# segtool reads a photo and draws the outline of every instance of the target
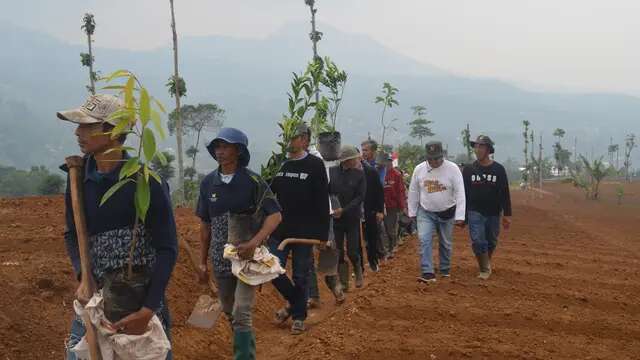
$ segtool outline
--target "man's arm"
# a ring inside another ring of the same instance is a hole
[[[316,220],[322,229],[324,229],[318,236],[318,240],[327,241],[328,237],[330,220],[329,210],[329,203],[328,199],[329,195],[329,187],[327,174],[325,166],[323,162],[320,160],[316,162],[317,165],[314,169],[313,179],[313,187],[314,203],[312,205],[316,212]]]
[[[77,236],[74,219],[73,208],[72,209],[71,199],[69,178],[67,175],[67,185],[65,193],[65,227],[64,236],[65,246],[73,268],[76,280],[80,281],[81,276],[80,257]]]
[[[456,205],[455,222],[464,222],[465,218],[466,210],[466,198],[465,191],[464,182],[461,171],[458,166],[454,164],[452,168],[454,173],[453,176],[454,190],[454,194]]]
[[[359,179],[356,195],[349,203],[342,208],[342,213],[347,212],[355,208],[360,206],[363,202],[365,198],[367,189],[367,182],[365,178],[364,170],[359,172]],[[380,182],[377,179],[375,180]]]
[[[420,188],[418,176],[419,169],[419,165],[415,167],[413,172],[409,188],[408,201],[408,217],[416,217],[419,204]]]

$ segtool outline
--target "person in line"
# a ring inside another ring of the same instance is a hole
[[[414,170],[410,185],[408,201],[408,208],[409,216],[417,219],[418,235],[421,245],[421,275],[418,280],[427,283],[436,281],[432,255],[432,233],[437,232],[439,240],[439,271],[441,276],[446,278],[450,276],[453,228],[454,224],[460,227],[464,227],[466,201],[462,173],[456,164],[444,158],[442,143],[438,141],[433,141],[426,144],[426,160],[418,165]]]
[[[255,287],[241,281],[231,272],[231,262],[223,257],[225,245],[235,239],[230,239],[230,217],[238,215],[252,215],[251,229],[258,229],[251,238],[238,244],[236,248],[241,259],[252,259],[256,248],[266,242],[282,220],[281,209],[275,196],[261,177],[247,168],[250,160],[247,136],[240,130],[233,128],[221,128],[217,136],[207,145],[207,149],[219,167],[210,173],[201,181],[196,215],[201,219],[200,230],[200,257],[199,276],[201,282],[206,283],[208,279],[208,258],[211,254],[212,271],[218,287],[218,295],[224,312],[231,323],[233,331],[233,352],[235,360],[256,359],[256,348],[255,337],[252,325],[252,313],[255,301]]]
[[[493,160],[491,156],[495,152],[494,143],[488,136],[480,135],[477,140],[471,142],[477,160],[463,169],[463,175],[467,205],[467,220],[472,247],[479,266],[479,279],[488,280],[492,273],[491,260],[497,246],[501,222],[504,229],[509,230],[511,223],[511,217],[512,213],[509,184],[505,168],[499,163]]]
[[[387,154],[386,159],[386,166],[387,170],[385,175],[384,192],[384,200],[386,213],[384,219],[384,223],[388,241],[387,244],[387,254],[388,258],[393,258],[398,246],[398,233],[399,235],[398,222],[401,214],[407,214],[406,192],[403,177],[399,171],[393,167],[393,160],[391,156]]]

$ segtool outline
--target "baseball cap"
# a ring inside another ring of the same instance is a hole
[[[429,142],[425,145],[426,153],[426,158],[429,160],[436,160],[442,158],[443,158],[444,154],[443,150],[442,143],[438,141],[431,141],[433,142]]]
[[[115,126],[119,120],[117,119],[110,120],[109,116],[124,107],[124,102],[119,98],[113,95],[105,94],[98,94],[94,95],[90,95],[81,107],[57,112],[57,116],[59,119],[78,124],[93,124],[105,122]]]
[[[477,141],[470,141],[470,145],[473,147],[477,144],[481,145],[485,145],[489,147],[489,151],[492,155],[494,152],[494,143],[489,136],[483,135],[479,135],[476,140]]]

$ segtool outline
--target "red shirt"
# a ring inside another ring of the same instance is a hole
[[[404,183],[402,176],[400,172],[394,168],[386,172],[384,184],[384,191],[385,205],[387,209],[396,208],[402,210],[406,208],[406,191]]]

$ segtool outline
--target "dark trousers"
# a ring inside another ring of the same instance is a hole
[[[345,240],[346,242],[346,254],[353,266],[360,266],[361,262],[360,237],[360,224],[359,219],[355,218],[356,219],[342,219],[334,222],[334,233],[336,246],[339,252],[339,263],[345,263]]]
[[[305,320],[307,316],[308,284],[308,278],[313,254],[311,245],[297,244],[289,245],[282,251],[277,249],[279,242],[275,241],[270,244],[270,252],[279,258],[282,267],[286,267],[287,259],[290,252],[292,253],[292,279],[289,278],[286,273],[271,281],[275,287],[288,302],[291,308],[291,313],[293,320]]]
[[[365,215],[364,230],[364,234],[367,250],[367,258],[369,263],[372,267],[378,263],[380,252],[379,246],[380,242],[380,228],[376,219],[375,212],[366,212]]]

